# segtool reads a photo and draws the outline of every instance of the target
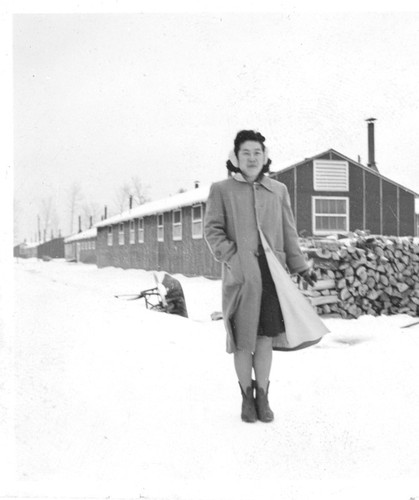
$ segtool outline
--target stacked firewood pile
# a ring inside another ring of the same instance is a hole
[[[374,315],[407,314],[414,316],[419,316],[419,244],[412,238],[405,238],[378,236],[372,236],[359,231],[351,239],[328,241],[324,240],[312,241],[311,247],[304,250],[311,261],[318,277],[318,282],[315,287],[309,287],[303,282],[299,280],[298,285],[320,315],[333,315],[345,318],[356,318],[364,314]]]

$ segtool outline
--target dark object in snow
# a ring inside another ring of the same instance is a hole
[[[167,313],[179,315],[183,317],[188,317],[187,309],[183,291],[180,282],[167,273],[164,273],[162,281],[160,283],[156,274],[154,279],[156,279],[158,288],[162,297],[162,301]]]
[[[167,273],[154,273],[154,277],[156,282],[156,287],[142,291],[140,294],[128,294],[116,295],[117,298],[126,297],[126,300],[135,300],[143,298],[145,299],[146,307],[148,309],[155,310],[188,318],[188,316],[185,299],[181,285],[179,281]]]
[[[211,314],[211,320],[214,321],[221,320],[223,319],[223,315],[222,312],[216,311],[212,313]]]

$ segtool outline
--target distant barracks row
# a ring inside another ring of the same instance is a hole
[[[379,173],[375,165],[365,166],[331,149],[325,152],[270,175],[287,186],[289,192],[299,234],[305,236],[323,236],[361,229],[376,234],[398,236],[414,236],[418,234],[415,200],[418,194],[386,178]],[[181,273],[188,276],[220,277],[221,271],[220,264],[214,261],[203,236],[203,222],[209,187],[199,187],[191,191],[178,194],[166,199],[147,203],[112,217],[103,220],[90,229],[65,239],[65,255],[67,259],[92,263],[96,262],[98,267],[111,266],[126,268],[139,268],[147,270],[164,270],[170,273]]]

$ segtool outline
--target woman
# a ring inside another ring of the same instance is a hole
[[[287,282],[288,277],[281,276],[282,268],[278,261],[291,272],[299,274],[312,286],[316,276],[309,266],[300,249],[288,192],[285,185],[266,176],[271,162],[261,134],[251,130],[242,130],[237,134],[227,167],[235,175],[212,185],[207,203],[205,218],[205,238],[216,260],[222,262],[222,300],[223,316],[227,333],[227,352],[234,353],[234,363],[243,399],[241,417],[244,422],[254,422],[258,419],[264,422],[270,422],[275,418],[268,401],[269,380],[273,350],[298,348],[318,341],[326,330],[323,326],[311,332],[311,326],[290,325],[295,320],[295,310],[289,311],[288,303],[293,307],[294,298],[288,301],[288,295],[282,295],[282,289],[289,289],[298,294],[294,285]],[[288,323],[300,339],[292,344],[289,338]],[[287,304],[286,315],[281,309],[278,292]],[[309,334],[301,339],[301,332]],[[252,368],[256,379],[252,382]]]

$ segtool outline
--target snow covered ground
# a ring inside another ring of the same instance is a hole
[[[14,353],[14,394],[10,380],[2,384],[3,401],[14,402],[15,437],[8,461],[9,470],[16,469],[15,476],[3,477],[0,482],[3,497],[146,499],[214,500],[281,499],[288,500],[419,499],[419,325],[406,329],[399,328],[414,321],[410,316],[362,317],[357,320],[325,319],[331,332],[317,346],[294,353],[274,353],[270,397],[276,420],[270,424],[245,424],[240,421],[241,398],[233,367],[233,358],[225,352],[225,335],[222,321],[210,321],[210,314],[221,309],[220,281],[177,276],[184,288],[190,319],[146,310],[144,301],[127,301],[113,297],[119,293],[137,293],[154,285],[151,273],[139,270],[126,270],[58,261],[44,262],[33,259],[15,262],[15,322],[14,343],[4,342],[3,358]]]

